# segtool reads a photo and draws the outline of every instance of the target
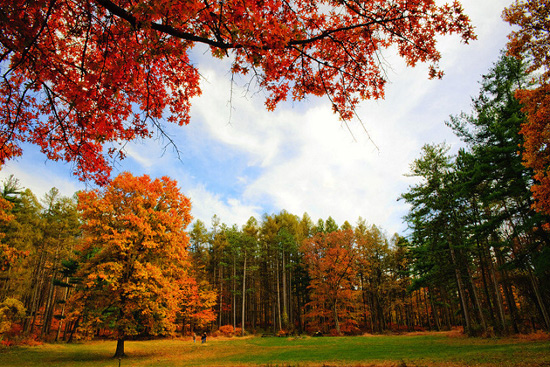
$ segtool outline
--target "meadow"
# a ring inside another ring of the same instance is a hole
[[[295,367],[330,366],[362,367],[367,366],[425,367],[438,366],[520,366],[529,367],[550,366],[550,341],[547,337],[537,338],[469,338],[447,333],[431,333],[431,334],[346,337],[309,337],[281,338],[277,337],[209,338],[206,344],[195,343],[189,338],[140,341],[126,341],[127,357],[121,360],[113,359],[116,341],[98,341],[70,344],[46,344],[30,347],[13,347],[0,350],[0,367],[15,367],[53,366],[60,367],[131,367],[238,366]]]

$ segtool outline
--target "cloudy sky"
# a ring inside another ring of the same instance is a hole
[[[148,174],[153,177],[169,176],[177,180],[182,190],[193,202],[192,215],[209,225],[215,213],[223,223],[243,225],[251,215],[259,219],[265,213],[276,213],[284,209],[299,216],[306,212],[314,221],[332,216],[339,225],[347,220],[354,225],[359,217],[391,233],[405,234],[407,227],[402,218],[407,212],[407,204],[396,200],[416,179],[404,176],[424,144],[446,142],[455,149],[461,144],[445,124],[449,116],[471,111],[471,97],[477,95],[481,78],[498,58],[512,28],[501,20],[501,11],[511,0],[461,0],[475,27],[479,39],[466,46],[456,37],[441,38],[439,45],[442,55],[441,66],[445,73],[443,80],[428,80],[427,66],[421,65],[413,69],[406,67],[400,58],[390,52],[383,54],[389,66],[385,100],[363,102],[357,111],[369,135],[364,130],[359,121],[351,121],[346,128],[332,112],[327,98],[310,98],[302,102],[281,104],[273,113],[264,108],[265,95],[260,91],[246,89],[242,80],[231,86],[228,61],[213,60],[198,49],[192,57],[202,75],[202,96],[193,100],[192,121],[187,127],[170,127],[168,131],[180,150],[179,159],[173,148],[158,140],[144,141],[130,144],[127,148],[128,158],[115,165],[115,174],[128,170],[137,175]],[[72,176],[70,164],[50,162],[33,146],[25,147],[24,156],[5,165],[0,172],[1,181],[13,173],[23,186],[29,188],[39,197],[55,186],[66,196],[88,187]]]

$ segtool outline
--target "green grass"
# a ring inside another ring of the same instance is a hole
[[[240,366],[351,366],[489,366],[501,367],[514,366],[550,366],[550,340],[528,341],[516,339],[482,339],[449,337],[443,334],[430,335],[302,338],[243,338],[223,339],[209,338],[206,344],[194,343],[189,339],[173,339],[149,341],[126,341],[127,357],[120,362],[122,367],[131,367]],[[49,344],[33,347],[19,347],[0,350],[0,367],[12,367],[56,366],[63,367],[118,367],[119,361],[111,358],[117,345],[115,341],[98,341],[79,344]]]

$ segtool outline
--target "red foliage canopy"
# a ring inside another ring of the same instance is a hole
[[[440,55],[436,48],[435,35],[459,33],[465,42],[475,38],[468,18],[457,1],[439,7],[431,0],[263,0],[223,0],[219,1],[179,0],[132,1],[124,0],[0,0],[0,64],[3,72],[0,81],[0,164],[11,158],[22,154],[22,142],[38,144],[49,159],[74,162],[76,174],[82,179],[104,184],[110,179],[110,157],[123,157],[122,145],[129,140],[150,136],[154,127],[162,129],[161,118],[168,111],[168,121],[182,125],[188,123],[191,98],[200,94],[198,70],[191,63],[187,52],[198,42],[210,46],[213,56],[221,58],[233,54],[233,73],[253,73],[269,93],[266,105],[269,110],[288,97],[299,100],[309,94],[329,96],[335,111],[344,119],[350,119],[359,99],[383,98],[385,81],[379,52],[393,45],[410,66],[423,61],[431,64],[431,77],[440,76],[437,66]]]

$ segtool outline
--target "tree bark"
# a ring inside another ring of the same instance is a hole
[[[245,334],[245,312],[246,292],[246,274],[247,260],[246,253],[244,254],[243,275],[242,296],[242,314],[241,321],[242,319],[241,326],[241,335],[244,336]]]
[[[219,320],[218,327],[219,329],[222,325],[223,309],[223,269],[220,265],[219,276],[220,287],[219,302]]]
[[[233,310],[232,314],[233,318],[233,329],[235,332],[236,326],[236,262],[235,253],[233,256],[233,276],[232,285],[233,289],[232,300]]]
[[[47,300],[45,309],[44,313],[43,322],[41,333],[42,338],[47,337],[50,331],[51,324],[53,316],[53,312],[55,307],[54,300],[56,294],[54,282],[56,276],[56,272],[54,269],[49,287]]]
[[[466,263],[466,272],[468,281],[472,291],[472,294],[476,309],[477,309],[480,322],[484,333],[488,332],[487,331],[487,324],[485,318],[483,314],[483,310],[477,293],[476,287],[473,281],[468,265]]]
[[[283,309],[282,316],[283,320],[283,325],[284,329],[288,331],[288,319],[287,298],[286,270],[285,257],[285,253],[283,249],[282,254],[282,274],[283,296],[283,302],[282,300]]]
[[[465,295],[464,287],[461,276],[460,271],[456,262],[454,250],[451,246],[450,251],[452,262],[454,266],[455,274],[456,279],[459,293],[459,297],[461,302],[465,325],[466,332],[469,333],[471,330],[471,325],[470,316],[468,310],[467,301]]]
[[[123,337],[117,339],[117,344],[115,354],[113,357],[113,358],[117,358],[119,359],[125,357],[124,344],[125,339]]]
[[[502,295],[500,289],[497,279],[493,260],[489,251],[489,266],[488,264],[490,279],[491,277],[495,299],[495,303],[497,307],[497,312],[501,333],[508,334],[508,330],[505,317],[504,310]]]
[[[60,320],[58,326],[55,341],[57,342],[60,336],[61,329],[64,321],[65,310],[66,304],[67,299],[68,299],[70,287],[69,289],[68,285],[65,289],[65,293],[64,294],[62,307],[60,316]],[[64,282],[68,284],[70,278],[66,277]]]
[[[335,299],[335,300],[333,303],[333,308],[335,324],[337,335],[339,335],[341,334],[340,330],[340,326],[338,316],[337,299]]]
[[[542,320],[544,323],[546,331],[550,330],[550,317],[547,310],[542,298],[537,282],[531,268],[531,264],[526,264],[528,271],[530,281],[537,301],[539,311],[541,314]]]
[[[278,319],[278,323],[279,331],[283,330],[282,329],[281,307],[280,284],[280,276],[279,261],[277,258],[277,264],[276,268],[277,274],[276,278],[277,284],[277,305]]]
[[[434,319],[435,323],[436,330],[439,331],[441,330],[441,325],[439,313],[440,315],[440,313],[436,307],[431,289],[428,287],[427,291],[428,291],[430,302]]]
[[[38,310],[38,300],[43,283],[43,278],[41,275],[43,271],[43,265],[45,257],[43,249],[40,253],[40,257],[37,266],[34,271],[33,278],[31,284],[34,285],[34,289],[32,291],[32,295],[30,299],[30,304],[25,304],[25,306],[29,312],[29,315],[32,315],[32,321],[28,318],[25,320],[24,333],[31,333],[35,323],[36,318],[36,314]]]

